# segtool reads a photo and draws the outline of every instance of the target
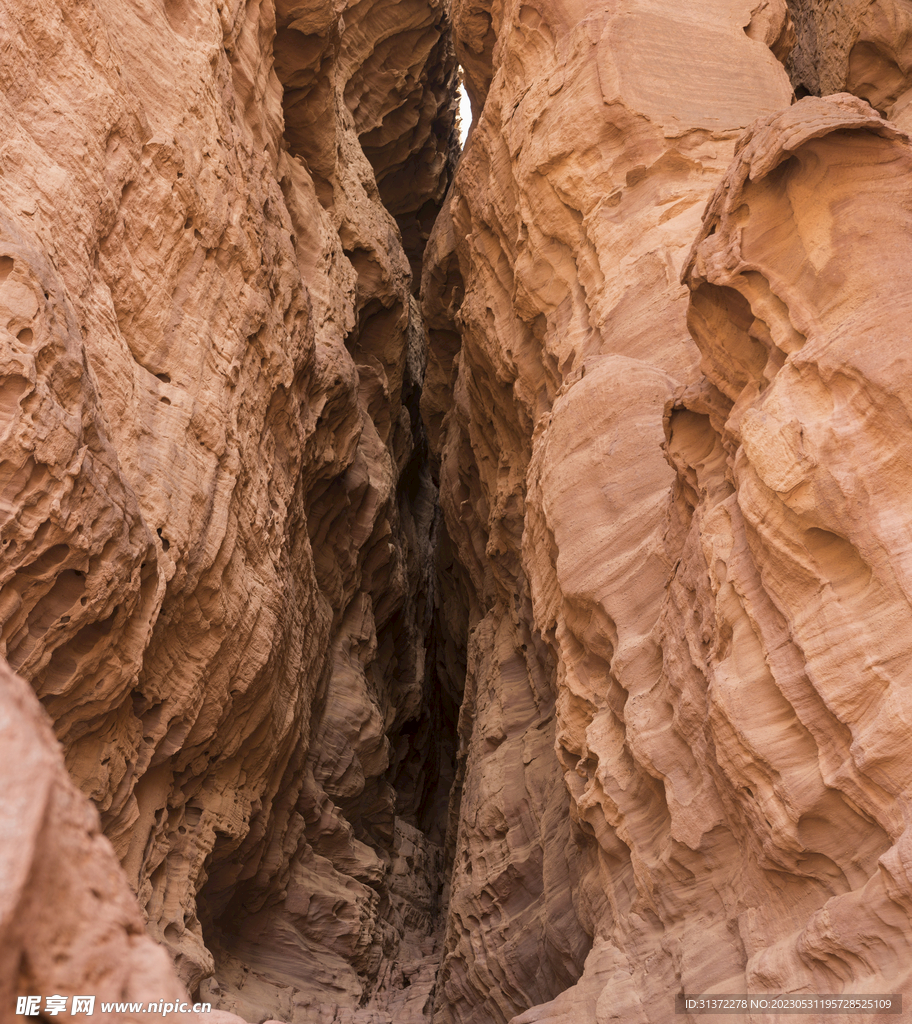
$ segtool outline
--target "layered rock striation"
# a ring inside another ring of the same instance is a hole
[[[513,1020],[514,1024],[668,1020],[675,992],[909,991],[906,827],[903,538],[904,336],[908,138],[880,115],[902,117],[905,83],[862,60],[876,34],[901,70],[905,33],[901,4],[797,5],[709,2],[687,6],[644,0],[617,5],[455,3],[456,48],[478,113],[450,198],[429,245],[423,281],[431,350],[423,404],[440,470],[441,504],[462,576],[447,599],[469,616],[468,674],[460,724],[460,803],[447,931],[435,1021]],[[786,65],[797,83],[814,68],[814,90],[852,89],[860,95],[795,101]]]
[[[454,61],[441,5],[293,3],[202,3],[189,0],[123,6],[49,1],[4,7],[0,203],[0,654],[31,684],[53,722],[72,778],[97,809],[154,937],[170,952],[188,989],[251,1019],[312,1019],[319,1006],[358,1008],[380,984],[389,1002],[407,983],[399,962],[422,975],[400,998],[419,1014],[429,994],[442,836],[433,832],[440,774],[432,731],[438,711],[424,684],[433,499],[417,408],[425,348],[409,270],[445,190],[453,156]]]
[[[903,433],[904,341],[889,324],[903,321],[905,259],[899,241],[909,220],[912,161],[908,138],[857,98],[844,94],[803,102],[753,127],[711,203],[684,275],[691,289],[690,327],[703,355],[704,379],[672,408],[668,450],[678,468],[679,502],[694,508],[685,552],[669,594],[667,651],[674,631],[704,680],[711,731],[730,737],[731,756],[718,761],[756,835],[759,874],[753,912],[743,926],[747,983],[776,989],[909,991],[909,847],[906,819],[905,671],[903,555],[904,513],[893,494],[904,473],[894,439]],[[695,637],[710,620],[716,641],[698,657]],[[782,879],[777,901],[759,896],[770,872]],[[896,288],[892,302],[878,292],[884,273]],[[695,590],[703,601],[684,612],[683,592]]]
[[[110,7],[104,0],[10,0],[0,15],[0,657],[0,739],[4,744],[0,999],[52,989],[147,1001],[192,996],[217,1007],[209,1019],[332,1024],[666,1022],[679,992],[911,992],[907,662],[908,226],[912,211],[909,14],[900,0],[831,4],[809,0],[622,0],[180,1]],[[457,170],[453,121],[460,72],[476,116]]]

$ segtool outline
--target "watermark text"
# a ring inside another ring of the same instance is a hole
[[[854,1014],[881,1014],[900,1015],[902,1011],[902,996],[898,994],[861,995],[845,994],[822,994],[818,995],[800,994],[718,994],[679,995],[675,996],[675,1013],[693,1015],[718,1014],[822,1014],[831,1015]]]
[[[45,997],[30,995],[18,997],[16,1009],[17,1014],[24,1017],[37,1017],[41,1015],[48,1017],[54,1017],[61,1013],[68,1013],[72,1016],[84,1015],[93,1016],[97,1007],[101,1014],[120,1013],[150,1013],[164,1015],[172,1013],[211,1012],[211,1003],[193,1003],[160,1000],[156,1002],[109,1002],[98,1000],[92,995],[75,995],[71,997],[56,994]]]

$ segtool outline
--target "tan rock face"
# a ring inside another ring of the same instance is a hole
[[[119,1018],[101,1011],[101,1001],[179,1001],[186,998],[166,953],[145,934],[144,923],[109,842],[101,834],[98,816],[70,780],[48,720],[27,684],[0,664],[0,735],[5,763],[0,805],[4,827],[0,855],[3,883],[0,917],[0,996],[5,1021],[12,1019],[17,996],[62,994],[96,995],[94,1018],[112,1022]]]
[[[899,0],[837,4],[778,0],[539,0],[190,2],[118,6],[99,0],[11,0],[0,19],[0,657],[0,730],[2,1002],[31,992],[211,1001],[210,1024],[262,1021],[332,1024],[667,1022],[676,991],[911,991],[907,636],[908,237],[912,212],[908,10]],[[477,117],[453,182],[456,59]]]
[[[435,1017],[437,1021],[665,1021],[676,991],[909,991],[904,795],[902,569],[906,515],[900,511],[903,361],[908,161],[908,140],[855,97],[794,101],[782,62],[798,37],[801,61],[838,60],[833,40],[811,55],[802,32],[827,6],[797,5],[794,27],[784,4],[671,4],[647,0],[595,9],[576,4],[455,6],[457,48],[476,107],[484,102],[426,260],[424,291],[431,345],[423,408],[440,462],[441,502],[463,575],[444,597],[469,614],[468,676],[460,724],[461,796],[446,944]],[[875,23],[897,53],[905,40],[899,15],[876,3],[851,23],[872,38]]]
[[[441,8],[416,2],[403,19],[362,5],[172,2],[128,7],[49,1],[4,6],[1,86],[3,174],[0,180],[0,653],[31,683],[54,722],[72,777],[96,806],[155,937],[171,952],[190,990],[202,986],[213,1000],[250,1018],[304,1019],[313,1003],[358,1007],[377,985],[384,962],[404,963],[385,989],[401,991],[405,967],[430,955],[441,864],[424,808],[437,802],[431,703],[425,692],[426,568],[433,510],[430,480],[421,466],[417,408],[424,344],[395,213],[416,250],[446,186],[451,147],[453,62]],[[427,864],[420,881],[402,880],[403,864]],[[379,107],[360,101],[383,92]]]

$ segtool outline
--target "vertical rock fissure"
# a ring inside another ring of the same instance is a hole
[[[303,1003],[332,1010],[339,1022],[359,1008],[380,1020],[424,1021],[430,1012],[439,961],[446,879],[447,813],[455,762],[456,697],[440,683],[434,585],[438,497],[419,406],[426,365],[426,330],[416,299],[423,251],[452,174],[458,148],[454,132],[457,76],[444,5],[398,5],[395,30],[389,27],[387,4],[363,1],[341,21],[327,9],[288,2],[277,4],[276,70],[283,88],[284,142],[293,160],[287,176],[308,175],[335,241],[333,259],[347,279],[352,301],[343,340],[356,379],[345,416],[351,425],[341,469],[316,476],[304,493],[315,576],[329,616],[330,657],[315,692],[306,757],[288,775],[300,837],[290,860],[265,887],[258,875],[232,885],[227,903],[211,880],[201,895],[206,943],[215,953],[215,975],[200,990],[223,1006],[249,1016],[270,1007],[275,1017]],[[313,227],[294,208],[294,188],[284,183],[300,255],[312,248]],[[313,279],[313,266],[301,266],[304,281]]]
[[[912,10],[906,0],[628,0],[166,0],[154,3],[4,0],[0,20],[0,652],[1,814],[3,993],[93,992],[99,1001],[182,997],[181,987],[244,1020],[316,1024],[578,1024],[595,1020],[666,1021],[674,991],[909,991],[909,666],[907,321],[912,165]],[[476,120],[458,166],[453,123],[460,66]]]

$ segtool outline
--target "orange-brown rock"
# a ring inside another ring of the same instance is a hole
[[[101,1011],[101,1001],[182,1002],[187,998],[165,951],[145,933],[144,922],[112,848],[101,832],[97,813],[69,779],[49,721],[28,685],[0,662],[0,745],[3,755],[0,815],[3,825],[0,847],[0,1018],[11,1021],[19,995],[96,995],[95,1019],[113,1023],[118,1017]]]
[[[460,723],[461,793],[447,934],[436,1021],[513,1020],[514,1024],[669,1020],[675,991],[909,991],[904,812],[902,565],[907,516],[899,511],[904,400],[885,397],[886,379],[906,381],[895,325],[904,321],[908,141],[857,98],[794,101],[783,67],[796,36],[784,4],[640,1],[599,7],[576,3],[456,4],[453,24],[478,116],[426,260],[424,290],[431,344],[423,407],[440,464],[442,508],[462,575],[445,598],[469,614],[468,675]],[[804,343],[816,329],[821,354],[843,336],[846,355],[823,371]],[[693,262],[687,257],[707,202],[718,185]],[[796,11],[802,32],[819,11],[808,3]],[[884,301],[884,280],[898,280],[895,301]]]
[[[0,653],[32,684],[54,723],[72,777],[95,805],[155,938],[170,951],[188,988],[247,1018],[311,1019],[316,1003],[357,1009],[380,984],[387,1002],[416,1000],[422,984],[403,990],[405,971],[425,972],[433,941],[440,857],[424,809],[438,800],[431,702],[425,691],[426,574],[433,505],[416,406],[423,366],[423,334],[396,215],[414,254],[446,187],[452,146],[454,62],[440,4],[356,4],[169,1],[151,6],[65,0],[13,1],[1,13],[4,56],[0,70]],[[408,879],[402,864],[425,863],[420,881]]]
[[[86,1016],[111,1024],[127,1019],[138,1022],[163,1021],[191,1024],[246,1024],[240,1017],[194,1002],[178,979],[168,953],[146,933],[145,922],[111,844],[102,833],[97,811],[70,779],[50,721],[29,685],[0,661],[0,742],[4,753],[0,806],[4,828],[0,856],[3,883],[0,907],[0,1001],[3,1020],[11,1019],[20,999],[38,998],[39,1011],[15,1016],[18,1021],[37,1015],[54,996],[63,997],[66,1007],[52,1015],[66,1021]],[[74,995],[93,1000],[77,1010]]]
[[[665,1024],[676,992],[912,992],[910,911],[907,533],[909,220],[912,216],[912,24],[905,0],[609,0],[172,0],[131,6],[100,0],[9,0],[0,13],[0,559],[0,901],[0,1023],[19,994],[93,994],[99,999],[211,1001],[199,1024],[608,1024]],[[476,118],[454,178],[457,59]]]

